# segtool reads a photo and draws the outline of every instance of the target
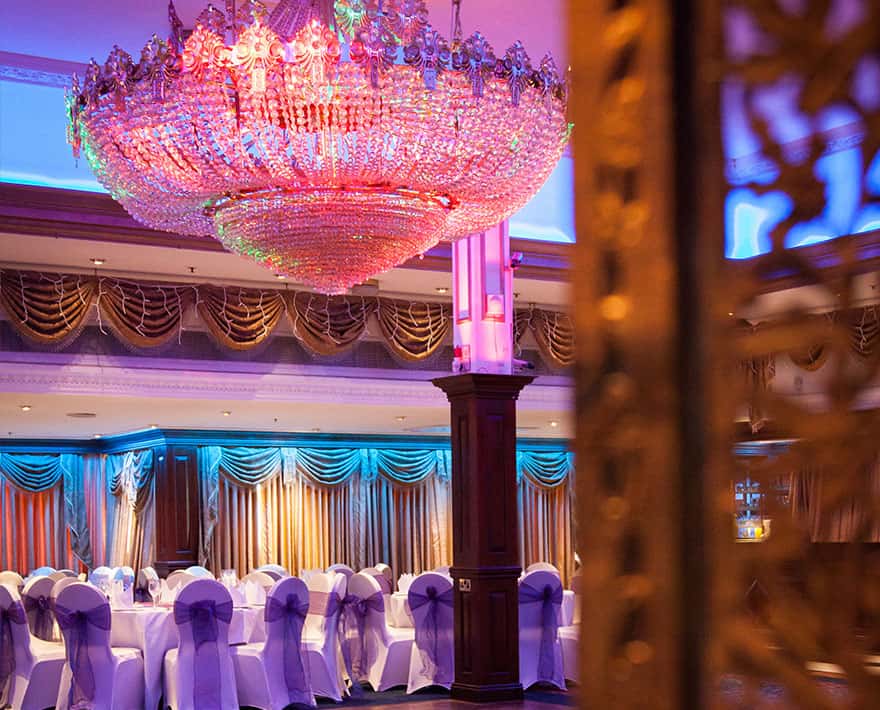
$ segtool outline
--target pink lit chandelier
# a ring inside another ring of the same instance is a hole
[[[259,2],[226,0],[225,12],[210,5],[197,17],[195,30],[186,33],[170,3],[171,35],[167,42],[153,35],[137,62],[116,46],[103,66],[90,61],[82,84],[75,75],[68,97],[69,139],[77,156],[81,149],[98,179],[135,219],[155,229],[216,237],[227,247],[319,291],[336,294],[427,250],[442,239],[453,240],[488,229],[516,212],[539,190],[559,160],[569,136],[565,86],[549,54],[534,67],[519,41],[498,57],[479,32],[463,39],[458,13],[460,0],[454,0],[454,36],[450,43],[430,26],[424,0],[281,0],[271,11]]]

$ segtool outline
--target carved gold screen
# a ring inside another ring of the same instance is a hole
[[[880,3],[876,0],[569,0],[578,239],[574,285],[577,396],[578,536],[584,591],[581,651],[581,690],[585,707],[630,708],[880,707],[880,673],[870,665],[880,651],[880,564],[873,543],[880,541],[880,420],[876,395],[880,347],[853,358],[849,323],[823,315],[863,307],[876,262],[870,250],[880,221],[880,45]],[[755,490],[774,490],[761,501],[760,514],[772,531],[759,544],[736,542],[737,481]],[[753,364],[822,351],[822,376],[811,379],[810,397]],[[745,239],[760,256],[737,261]],[[760,312],[761,328],[741,327]],[[746,362],[751,376],[734,378]]]

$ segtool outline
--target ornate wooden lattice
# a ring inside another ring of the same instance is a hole
[[[849,311],[858,303],[855,237],[832,242],[838,266],[830,272],[785,244],[794,226],[825,218],[831,196],[820,161],[834,150],[852,150],[835,131],[823,129],[829,105],[851,111],[863,160],[855,189],[862,204],[874,199],[880,134],[880,81],[866,91],[866,76],[880,77],[880,3],[804,0],[799,2],[618,0],[612,3],[570,2],[578,221],[575,293],[579,547],[583,564],[584,613],[581,678],[588,707],[865,708],[880,706],[880,683],[864,663],[880,646],[880,571],[869,544],[880,529],[880,492],[877,471],[880,417],[863,406],[880,370],[879,349],[867,347],[857,362],[842,355],[853,347],[845,320],[817,318],[811,303],[787,299],[785,311],[753,333],[744,334],[729,315],[748,310],[765,290],[764,279],[783,268],[825,298],[830,310]],[[745,267],[725,262],[725,197],[730,166],[722,158],[721,94],[734,84],[743,93],[744,119],[773,172],[749,185],[756,194],[781,193],[792,206],[767,232],[768,252]],[[788,475],[794,482],[791,496],[768,499],[764,514],[773,518],[772,535],[760,544],[735,543],[731,489],[737,470],[733,447],[735,417],[748,402],[793,443],[751,467],[750,478],[766,488]],[[824,396],[804,401],[729,377],[737,367],[785,352],[810,352],[821,342],[826,372]],[[779,133],[756,96],[783,85],[790,110],[811,129],[794,144]],[[813,496],[810,521],[776,502]],[[847,520],[847,544],[822,545],[823,531],[839,525]],[[738,45],[744,35],[731,30],[731,17],[746,23],[754,40],[746,52]]]

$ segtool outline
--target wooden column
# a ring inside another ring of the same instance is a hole
[[[469,373],[437,379],[432,382],[447,394],[451,405],[453,537],[453,565],[451,569],[455,596],[455,677],[451,692],[453,698],[482,702],[522,698],[523,690],[519,680],[518,635],[518,596],[517,583],[521,568],[519,563],[515,449],[516,443],[516,400],[522,388],[532,381],[534,377]]]
[[[200,512],[197,446],[170,444],[154,449],[156,471],[155,480],[155,558],[153,565],[160,576],[166,576],[172,571],[198,564],[200,532]]]

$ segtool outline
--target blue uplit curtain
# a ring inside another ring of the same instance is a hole
[[[37,492],[46,490],[56,485],[63,476],[64,472],[64,463],[60,454],[0,453],[0,471],[6,478],[20,489],[31,492]]]
[[[286,477],[289,482],[298,473],[304,474],[316,482],[326,485],[336,485],[346,482],[355,474],[362,474],[369,470],[370,462],[369,449],[358,448],[348,449],[287,448],[286,453]]]
[[[223,448],[216,446],[208,446],[198,448],[198,464],[202,518],[200,548],[200,565],[206,565],[210,556],[213,537],[219,514],[219,468],[223,452]]]
[[[154,552],[153,548],[155,517],[154,494],[154,457],[152,449],[141,449],[106,456],[105,463],[104,503],[103,554],[100,563],[112,566],[128,565],[136,569],[152,563]],[[95,553],[96,563],[99,557]]]
[[[565,483],[569,475],[573,470],[573,453],[565,451],[538,452],[522,451],[517,451],[517,476],[520,481],[524,476],[535,484],[546,487],[555,487]]]
[[[373,479],[380,474],[399,483],[416,483],[424,480],[433,474],[443,480],[448,480],[451,475],[451,450],[447,449],[425,450],[404,450],[370,449],[370,459],[369,478]]]
[[[249,448],[245,447],[222,447],[218,465],[220,472],[239,484],[249,486],[258,485],[281,472],[282,460],[281,449],[276,447]]]
[[[0,475],[25,495],[48,491],[61,483],[60,494],[63,498],[63,512],[55,519],[44,520],[32,529],[18,529],[11,531],[25,539],[36,537],[37,531],[60,530],[64,525],[68,529],[71,549],[75,556],[87,565],[91,565],[92,557],[83,483],[83,462],[80,454],[52,454],[0,453]],[[32,539],[32,546],[58,548],[53,541]],[[67,564],[56,549],[57,562]],[[3,521],[7,524],[19,524],[14,521]]]

